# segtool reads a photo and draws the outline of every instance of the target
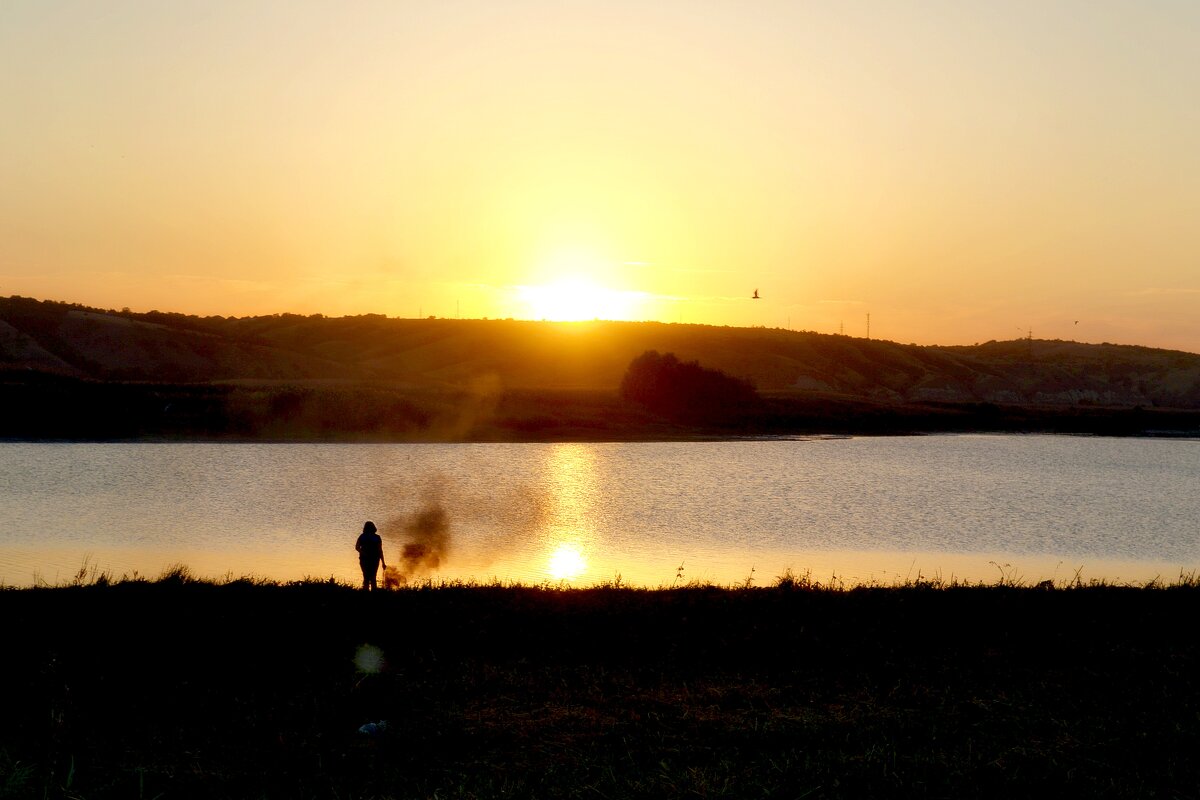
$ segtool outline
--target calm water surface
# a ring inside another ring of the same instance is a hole
[[[1041,436],[935,436],[918,437],[679,443],[522,444],[0,444],[0,584],[67,581],[85,562],[112,573],[154,576],[178,562],[205,576],[358,577],[353,542],[366,518],[379,522],[393,564],[416,513],[431,509],[443,511],[450,542],[434,577],[568,582],[582,586],[615,578],[651,587],[693,580],[769,583],[786,569],[852,582],[936,576],[991,580],[1004,573],[1032,581],[1073,577],[1142,580],[1200,567],[1200,441]]]

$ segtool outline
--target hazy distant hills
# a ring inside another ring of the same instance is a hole
[[[195,383],[364,381],[421,387],[469,389],[481,383],[497,389],[570,389],[615,390],[631,359],[651,348],[749,379],[763,392],[851,397],[887,403],[978,403],[1062,406],[1200,408],[1200,355],[1141,347],[1023,339],[964,347],[927,347],[787,330],[621,322],[558,323],[499,320],[392,319],[377,315],[337,318],[279,315],[243,318],[195,317],[176,314],[115,312],[53,302],[0,298],[0,377],[6,382],[25,382],[55,375],[97,381]]]

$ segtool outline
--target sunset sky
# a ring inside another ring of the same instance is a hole
[[[866,334],[902,342],[958,344],[1023,336],[1144,344],[1200,352],[1200,9],[1197,0],[723,2],[651,0],[288,2],[4,0],[0,5],[0,292],[110,307],[230,315],[294,313],[646,319]]]

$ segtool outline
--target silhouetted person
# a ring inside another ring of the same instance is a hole
[[[363,576],[363,590],[377,590],[377,572],[380,565],[386,570],[386,562],[384,558],[382,547],[382,541],[373,522],[367,521],[364,525],[362,534],[358,537],[355,547],[359,554],[359,561]]]

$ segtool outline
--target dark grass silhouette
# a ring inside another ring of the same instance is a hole
[[[6,620],[0,678],[7,690],[0,736],[0,789],[12,797],[166,797],[657,796],[1021,796],[1046,787],[1075,797],[1190,796],[1199,783],[1200,642],[1180,625],[1200,612],[1200,584],[1193,575],[1175,586],[1121,587],[1064,582],[1051,589],[1018,586],[1011,576],[984,588],[918,580],[899,587],[830,588],[803,574],[786,573],[764,588],[734,589],[695,585],[655,590],[415,583],[399,591],[366,594],[322,580],[275,586],[251,579],[205,583],[180,567],[159,581],[81,578],[71,587],[0,591],[0,615]],[[364,643],[379,649],[381,672],[362,671],[353,660]],[[377,736],[357,732],[364,722],[389,722]]]

